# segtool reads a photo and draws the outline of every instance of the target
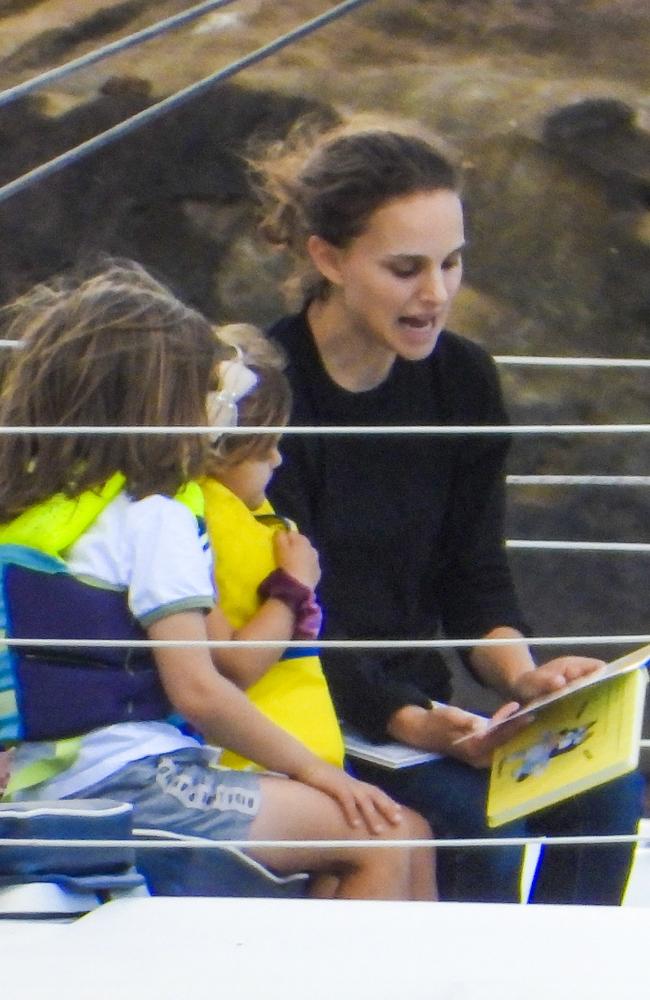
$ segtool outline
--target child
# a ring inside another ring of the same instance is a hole
[[[224,435],[212,443],[207,468],[208,474],[201,482],[208,533],[215,558],[215,576],[220,603],[210,616],[208,627],[212,638],[252,640],[317,639],[322,615],[313,594],[320,575],[317,552],[291,522],[276,516],[264,492],[280,460],[278,435]],[[323,759],[342,767],[344,751],[340,730],[316,650],[242,646],[217,650],[218,669],[244,690],[257,707]],[[231,410],[222,414],[225,422],[235,422],[242,426],[283,426],[288,418],[291,402],[290,389],[282,370],[283,360],[277,349],[253,327],[235,325],[219,330],[220,338],[236,347],[237,357],[218,366],[220,391],[215,398]],[[233,767],[253,767],[251,763],[226,749],[220,762]]]
[[[201,535],[202,498],[194,480],[204,469],[207,411],[211,372],[225,352],[205,318],[180,303],[136,264],[116,263],[79,281],[36,288],[10,309],[3,335],[23,342],[7,362],[0,402],[0,426],[32,427],[31,433],[0,435],[0,554],[7,635],[53,641],[52,647],[7,647],[0,663],[0,742],[16,745],[8,794],[18,798],[110,797],[133,803],[135,825],[214,839],[363,839],[426,836],[428,827],[373,787],[357,782],[316,756],[258,712],[241,691],[215,669],[206,646],[205,614],[214,604],[210,550]],[[368,851],[352,844],[320,852],[306,844],[298,850],[250,845],[249,855],[283,875],[306,870],[313,874],[312,891],[318,895],[323,874],[341,898],[406,898],[413,893],[413,858],[422,870],[427,853],[379,846]],[[211,743],[224,745],[293,780],[211,768],[210,751],[169,721],[175,710]],[[188,428],[178,433],[83,433],[84,426],[159,427]],[[151,652],[128,644],[146,637],[161,644]],[[78,433],[53,434],[38,429],[50,426],[78,428]],[[202,860],[208,874],[217,862],[208,850]],[[61,639],[78,640],[66,648]]]

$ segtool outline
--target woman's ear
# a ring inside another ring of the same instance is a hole
[[[319,236],[313,234],[307,240],[306,247],[313,264],[320,274],[332,284],[337,285],[342,284],[341,267],[340,267],[342,250]]]

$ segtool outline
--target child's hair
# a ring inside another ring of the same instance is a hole
[[[256,385],[237,402],[237,426],[278,427],[286,425],[289,419],[292,400],[290,386],[284,371],[286,361],[279,347],[266,338],[258,328],[247,324],[230,324],[216,330],[221,341],[236,348],[240,359],[257,377]],[[225,433],[219,437],[210,449],[207,465],[208,473],[218,477],[219,466],[238,464],[246,459],[263,457],[278,443],[279,435],[266,434],[234,435]]]
[[[20,341],[4,367],[0,404],[0,426],[199,426],[207,424],[206,399],[216,362],[229,354],[206,318],[184,304],[135,262],[112,260],[92,272],[37,286],[0,313],[2,336]],[[152,493],[174,494],[185,482],[202,472],[208,447],[205,435],[97,434],[50,435],[38,432],[0,436],[0,519],[4,521],[59,491],[73,497],[87,489],[101,486],[116,470],[125,474],[127,491],[137,499]]]
[[[342,249],[363,232],[371,215],[390,200],[424,191],[441,190],[459,191],[460,175],[448,157],[420,132],[373,123],[360,125],[354,120],[315,135],[311,122],[299,123],[286,141],[271,145],[263,155],[250,158],[254,184],[259,196],[263,214],[260,230],[269,242],[289,252],[294,274],[286,284],[289,294],[297,285],[303,299],[327,298],[330,283],[314,270],[306,251],[306,241],[311,234],[316,235]]]

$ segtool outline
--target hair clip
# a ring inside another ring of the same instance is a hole
[[[243,356],[240,349],[236,346],[237,356],[233,359],[221,362],[217,367],[218,377],[218,389],[208,393],[206,402],[208,425],[219,430],[211,440],[212,445],[230,427],[235,427],[238,423],[238,412],[237,405],[258,383],[258,377],[242,360]]]

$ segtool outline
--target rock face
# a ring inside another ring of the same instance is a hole
[[[224,307],[217,294],[217,276],[228,247],[244,226],[250,230],[251,200],[242,157],[247,138],[263,130],[271,136],[282,133],[294,119],[313,107],[306,100],[222,85],[215,94],[192,101],[191,108],[175,111],[71,166],[0,205],[0,295],[4,301],[26,285],[71,266],[79,259],[102,252],[135,258],[159,272],[193,304],[215,317],[223,315]],[[43,114],[37,98],[27,98],[0,111],[0,138],[5,153],[0,166],[2,181],[9,180],[137,113],[153,102],[148,84],[137,79],[124,78],[107,80],[96,97],[55,118]]]
[[[241,156],[250,137],[281,136],[304,111],[374,110],[420,119],[456,149],[465,163],[470,241],[466,289],[459,299],[454,325],[498,353],[647,357],[650,343],[650,144],[646,98],[650,12],[643,0],[498,0],[375,2],[245,75],[243,83],[224,84],[0,206],[0,300],[90,254],[104,251],[136,258],[159,273],[187,299],[216,319],[243,319],[265,324],[280,312],[282,265],[256,242],[254,208]],[[263,43],[324,8],[313,2],[272,5],[243,0],[240,4],[70,78],[0,110],[0,183],[4,183]],[[512,558],[528,614],[538,634],[634,634],[647,632],[648,555],[517,552]],[[0,0],[0,86],[8,86],[188,6],[181,3]],[[641,370],[507,369],[504,382],[514,422],[647,422],[647,375]],[[511,488],[510,537],[649,542],[646,493],[641,488]],[[511,464],[513,472],[650,474],[648,436],[517,438]]]

